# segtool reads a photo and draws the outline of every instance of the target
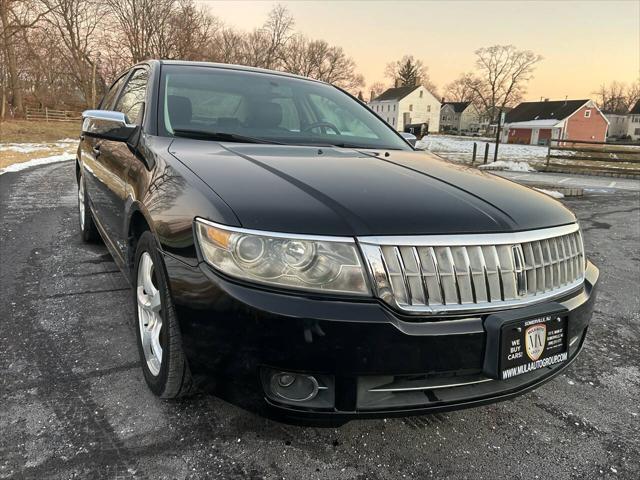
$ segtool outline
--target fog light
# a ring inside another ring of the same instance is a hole
[[[294,383],[295,379],[294,375],[283,373],[285,374],[280,374],[278,377],[278,383],[280,387],[284,387],[285,388],[290,386]]]
[[[289,401],[298,402],[304,402],[314,399],[318,394],[320,387],[316,378],[310,375],[298,374],[283,372],[277,372],[272,375],[270,385],[272,392],[279,397]]]

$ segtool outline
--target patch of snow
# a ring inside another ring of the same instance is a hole
[[[68,148],[72,144],[77,143],[78,139],[65,138],[55,142],[41,143],[0,143],[0,151],[7,151],[19,153],[29,153],[48,150],[55,147],[60,148]]]
[[[417,148],[425,149],[438,154],[443,157],[453,161],[470,162],[473,150],[473,144],[477,143],[477,155],[476,162],[480,164],[483,160],[485,145],[489,144],[489,158],[493,159],[495,144],[493,139],[489,139],[474,137],[467,137],[443,135],[427,135],[416,143]],[[502,160],[525,161],[540,161],[546,159],[549,147],[534,145],[509,144],[501,143],[498,150],[498,158]]]
[[[560,192],[556,191],[543,189],[534,187],[534,189],[538,191],[548,195],[554,198],[564,198],[564,194]],[[571,385],[574,385],[574,382],[571,381],[567,382]]]
[[[536,170],[530,166],[529,163],[521,161],[510,161],[498,160],[498,161],[486,164],[487,165],[479,165],[479,168],[485,170],[502,170],[518,172],[531,172]]]
[[[8,151],[22,153],[29,153],[37,151],[46,150],[51,149],[50,145],[46,144],[32,143],[5,143],[0,145],[0,151]]]
[[[65,161],[72,160],[74,153],[72,152],[65,152],[63,154],[40,158],[30,160],[25,162],[12,164],[0,170],[0,175],[10,172],[17,172],[31,167],[53,163]]]

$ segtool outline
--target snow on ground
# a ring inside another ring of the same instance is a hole
[[[478,168],[485,170],[504,170],[518,172],[530,172],[535,170],[530,164],[525,161],[498,160],[498,161],[489,163],[485,165],[481,164]]]
[[[34,159],[23,162],[13,164],[8,166],[4,168],[0,168],[0,175],[10,172],[17,172],[31,167],[36,166],[59,162],[70,160],[74,159],[74,152],[69,151],[62,154],[39,158]]]
[[[477,145],[476,163],[483,163],[485,144],[489,143],[489,163],[493,160],[495,140],[481,137],[466,137],[442,135],[428,135],[416,143],[416,147],[431,151],[449,160],[465,163],[470,163],[472,156],[474,141]],[[549,149],[544,146],[509,144],[500,144],[498,151],[499,161],[506,161],[509,165],[503,165],[504,169],[509,169],[514,166],[518,171],[534,171],[530,165],[522,166],[522,162],[537,162],[545,160]]]
[[[77,144],[78,139],[66,138],[55,142],[45,143],[0,143],[0,152],[5,151],[20,153],[28,153],[48,150],[52,148],[64,148],[71,147],[71,144]]]
[[[534,187],[534,189],[538,191],[548,195],[554,198],[564,198],[564,194],[561,193],[561,192],[539,188]]]

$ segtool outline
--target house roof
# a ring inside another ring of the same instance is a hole
[[[407,86],[394,88],[390,88],[385,91],[380,95],[372,101],[380,101],[399,100],[405,97],[411,93],[415,90],[421,86],[417,85],[415,86]]]
[[[571,115],[589,101],[588,99],[582,99],[580,100],[541,101],[537,102],[524,102],[518,105],[506,115],[505,123],[526,122],[534,120],[561,120]]]
[[[444,102],[442,103],[442,107],[449,105],[452,107],[455,113],[461,113],[472,103],[468,101],[466,102]]]
[[[628,113],[630,114],[640,114],[640,100],[638,100]]]

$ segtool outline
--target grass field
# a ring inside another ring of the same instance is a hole
[[[0,122],[0,170],[14,164],[60,155],[67,154],[72,158],[80,131],[80,122],[41,122],[18,120]]]
[[[19,120],[12,120],[0,122],[0,143],[39,143],[54,142],[61,139],[70,138],[78,138],[81,126],[80,122],[43,122]]]

